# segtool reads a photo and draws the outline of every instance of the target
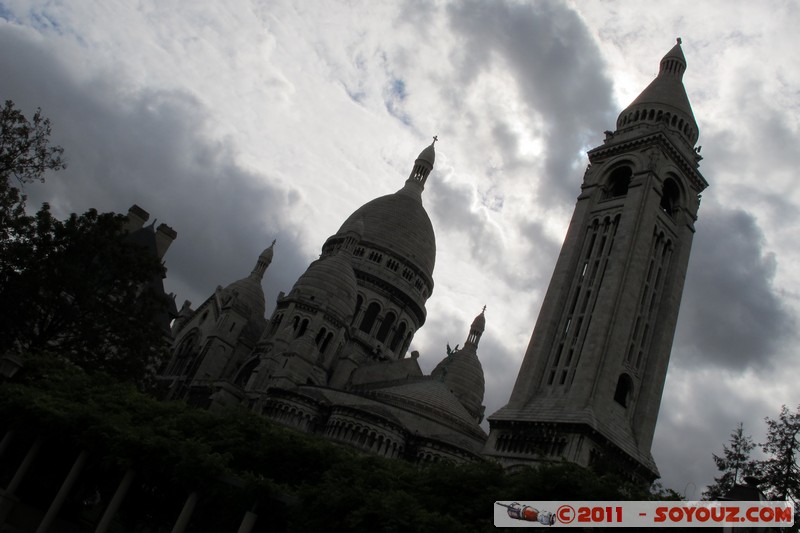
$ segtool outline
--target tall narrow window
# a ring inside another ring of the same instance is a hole
[[[405,322],[402,322],[398,328],[395,334],[391,343],[390,348],[393,352],[397,349],[405,334],[406,326]]]
[[[369,333],[372,329],[376,319],[380,310],[380,306],[374,302],[367,307],[362,322],[360,326],[360,330]]]
[[[377,335],[377,340],[381,342],[385,342],[390,330],[394,323],[396,316],[391,312],[386,314]]]
[[[614,400],[623,407],[627,407],[631,398],[633,387],[633,383],[631,378],[628,374],[623,373],[619,377],[614,396]]]
[[[671,216],[674,214],[678,206],[680,192],[678,187],[674,180],[667,178],[664,182],[660,206],[662,210]]]
[[[357,301],[355,310],[353,316],[353,323],[356,320],[363,304],[363,297],[360,295],[357,296]]]
[[[632,175],[631,167],[623,166],[615,169],[608,178],[607,195],[610,198],[626,196]]]

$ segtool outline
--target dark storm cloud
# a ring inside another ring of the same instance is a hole
[[[186,93],[149,90],[129,94],[111,78],[94,77],[92,82],[80,82],[69,70],[77,66],[62,64],[53,50],[23,31],[6,25],[0,33],[0,98],[14,100],[27,115],[38,105],[53,123],[53,140],[64,147],[69,169],[49,177],[45,184],[28,187],[30,207],[48,200],[59,216],[90,209],[124,212],[135,202],[150,213],[152,218],[174,227],[179,236],[166,255],[168,272],[167,288],[178,292],[178,306],[187,297],[197,306],[220,284],[224,285],[248,275],[261,251],[276,237],[278,241],[273,264],[266,276],[268,308],[278,290],[288,290],[310,259],[298,256],[300,238],[286,226],[284,217],[297,193],[268,183],[267,178],[249,173],[237,165],[231,141],[212,141],[204,137],[206,109],[194,98]]]
[[[706,366],[717,366],[733,370],[771,365],[782,344],[791,338],[793,321],[791,311],[786,307],[773,283],[776,266],[775,256],[765,251],[764,237],[754,217],[745,211],[714,206],[704,206],[694,241],[686,282],[678,329],[679,333],[673,352],[681,363]]]
[[[563,5],[553,2],[539,2],[531,5],[471,0],[452,4],[448,9],[451,26],[463,38],[463,46],[453,60],[458,66],[463,84],[468,85],[494,60],[493,55],[497,54],[509,64],[526,103],[543,116],[545,124],[545,162],[546,182],[543,186],[557,196],[556,201],[567,201],[574,195],[575,183],[570,179],[579,169],[581,149],[600,137],[599,133],[613,124],[615,110],[611,98],[611,83],[605,74],[604,63],[587,29],[577,14]]]
[[[521,242],[510,243],[508,247],[504,247],[499,232],[480,211],[472,210],[473,194],[469,186],[463,186],[443,180],[437,180],[426,192],[429,213],[435,218],[434,225],[437,231],[448,232],[456,232],[466,239],[461,251],[469,251],[470,258],[504,281],[507,285],[519,290],[531,290],[548,280],[544,278],[549,275],[560,246],[546,234],[542,223],[534,220],[525,220],[520,222]],[[508,258],[510,249],[519,256]]]
[[[438,179],[426,189],[426,209],[434,218],[434,228],[438,231],[448,232],[455,231],[463,234],[468,239],[464,249],[469,251],[472,258],[484,263],[497,255],[501,252],[498,240],[492,233],[492,227],[487,222],[486,217],[481,216],[479,212],[472,210],[473,196],[471,186],[458,184]]]
[[[761,413],[771,414],[772,407],[761,397],[749,397],[741,395],[731,383],[730,374],[713,368],[699,369],[693,366],[680,369],[670,369],[653,446],[653,455],[662,469],[663,483],[667,486],[685,494],[688,499],[699,499],[705,485],[713,482],[713,478],[719,475],[711,454],[722,455],[722,445],[727,445],[730,433],[742,421],[745,433],[752,435],[755,442],[764,441],[765,427]],[[759,451],[755,450],[752,456],[759,457]],[[701,392],[701,396],[692,392]]]

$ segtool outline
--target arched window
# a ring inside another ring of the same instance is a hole
[[[607,197],[612,198],[621,197],[627,194],[632,175],[632,171],[630,167],[626,166],[622,166],[615,169],[610,175],[608,179],[607,192]]]
[[[363,297],[360,295],[357,296],[357,301],[355,310],[353,316],[353,321],[355,321],[358,316],[359,312],[360,311],[363,304]]]
[[[185,337],[176,351],[174,359],[167,373],[173,375],[183,375],[186,371],[197,354],[198,350],[199,332],[195,329]]]
[[[667,178],[664,182],[662,190],[662,195],[660,205],[661,209],[671,216],[673,215],[678,206],[680,195],[680,191],[677,185],[673,179]]]
[[[365,312],[364,317],[360,326],[360,330],[365,332],[370,333],[376,319],[380,310],[380,306],[376,302],[372,302],[367,308]]]
[[[394,323],[396,316],[391,312],[386,314],[377,335],[377,340],[381,342],[385,342],[390,330]]]
[[[323,341],[327,332],[326,328],[322,327],[319,331],[316,337],[315,338],[315,344],[319,347]]]
[[[237,386],[242,387],[246,386],[253,372],[258,365],[260,361],[259,357],[254,357],[249,361],[241,368],[237,374],[234,382]]]
[[[309,325],[309,321],[308,319],[304,319],[300,325],[299,329],[298,329],[296,337],[298,338],[304,335],[307,329],[308,323]]]
[[[406,331],[406,325],[403,321],[398,328],[393,338],[391,343],[390,348],[393,352],[398,348],[398,346],[403,339]]]
[[[614,396],[614,401],[623,406],[623,407],[627,407],[631,398],[633,390],[633,382],[631,378],[628,374],[624,373],[619,376],[619,377]]]
[[[327,334],[325,338],[322,342],[322,344],[320,348],[320,353],[324,355],[326,352],[328,346],[333,337],[333,333],[331,332]]]

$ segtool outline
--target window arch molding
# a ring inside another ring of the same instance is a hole
[[[660,205],[661,209],[671,216],[680,208],[685,205],[684,199],[685,197],[678,177],[671,173],[663,179],[660,190],[661,194]]]
[[[614,401],[620,405],[626,408],[630,406],[632,401],[634,388],[633,380],[629,374],[623,372],[619,377],[617,383],[614,394]]]
[[[626,196],[633,177],[635,167],[632,161],[624,159],[614,163],[606,168],[602,174],[601,183],[604,198],[608,199],[613,198],[620,198]]]
[[[372,300],[366,307],[361,321],[359,325],[359,330],[365,333],[370,334],[382,309],[381,304],[376,300]]]

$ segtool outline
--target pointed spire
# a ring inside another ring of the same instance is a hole
[[[483,309],[479,315],[473,320],[468,337],[466,341],[465,346],[469,344],[474,345],[476,348],[485,329],[486,322],[485,315],[486,306],[484,305]]]
[[[409,177],[406,182],[406,186],[410,184],[418,187],[420,191],[424,188],[425,183],[429,175],[433,168],[435,160],[435,151],[434,144],[438,140],[438,136],[433,136],[433,142],[424,149],[420,153],[415,162]]]
[[[263,251],[259,256],[257,262],[250,275],[260,280],[263,279],[263,276],[268,267],[271,263],[274,253],[274,247],[277,241],[274,239],[268,248]]]
[[[484,408],[482,404],[485,391],[485,379],[481,363],[477,355],[477,346],[480,338],[485,328],[485,305],[483,311],[473,320],[467,340],[462,349],[449,350],[448,355],[443,358],[431,373],[431,377],[446,384],[451,391],[479,424],[482,419]]]
[[[673,47],[661,60],[660,65],[659,76],[674,76],[681,79],[687,66],[686,60],[681,47],[682,39],[676,38],[677,43]]]
[[[677,42],[661,60],[658,75],[626,109],[622,111],[617,121],[617,131],[646,124],[661,124],[678,133],[693,147],[698,137],[698,128],[682,80],[687,64],[681,45],[682,41],[678,37]]]

